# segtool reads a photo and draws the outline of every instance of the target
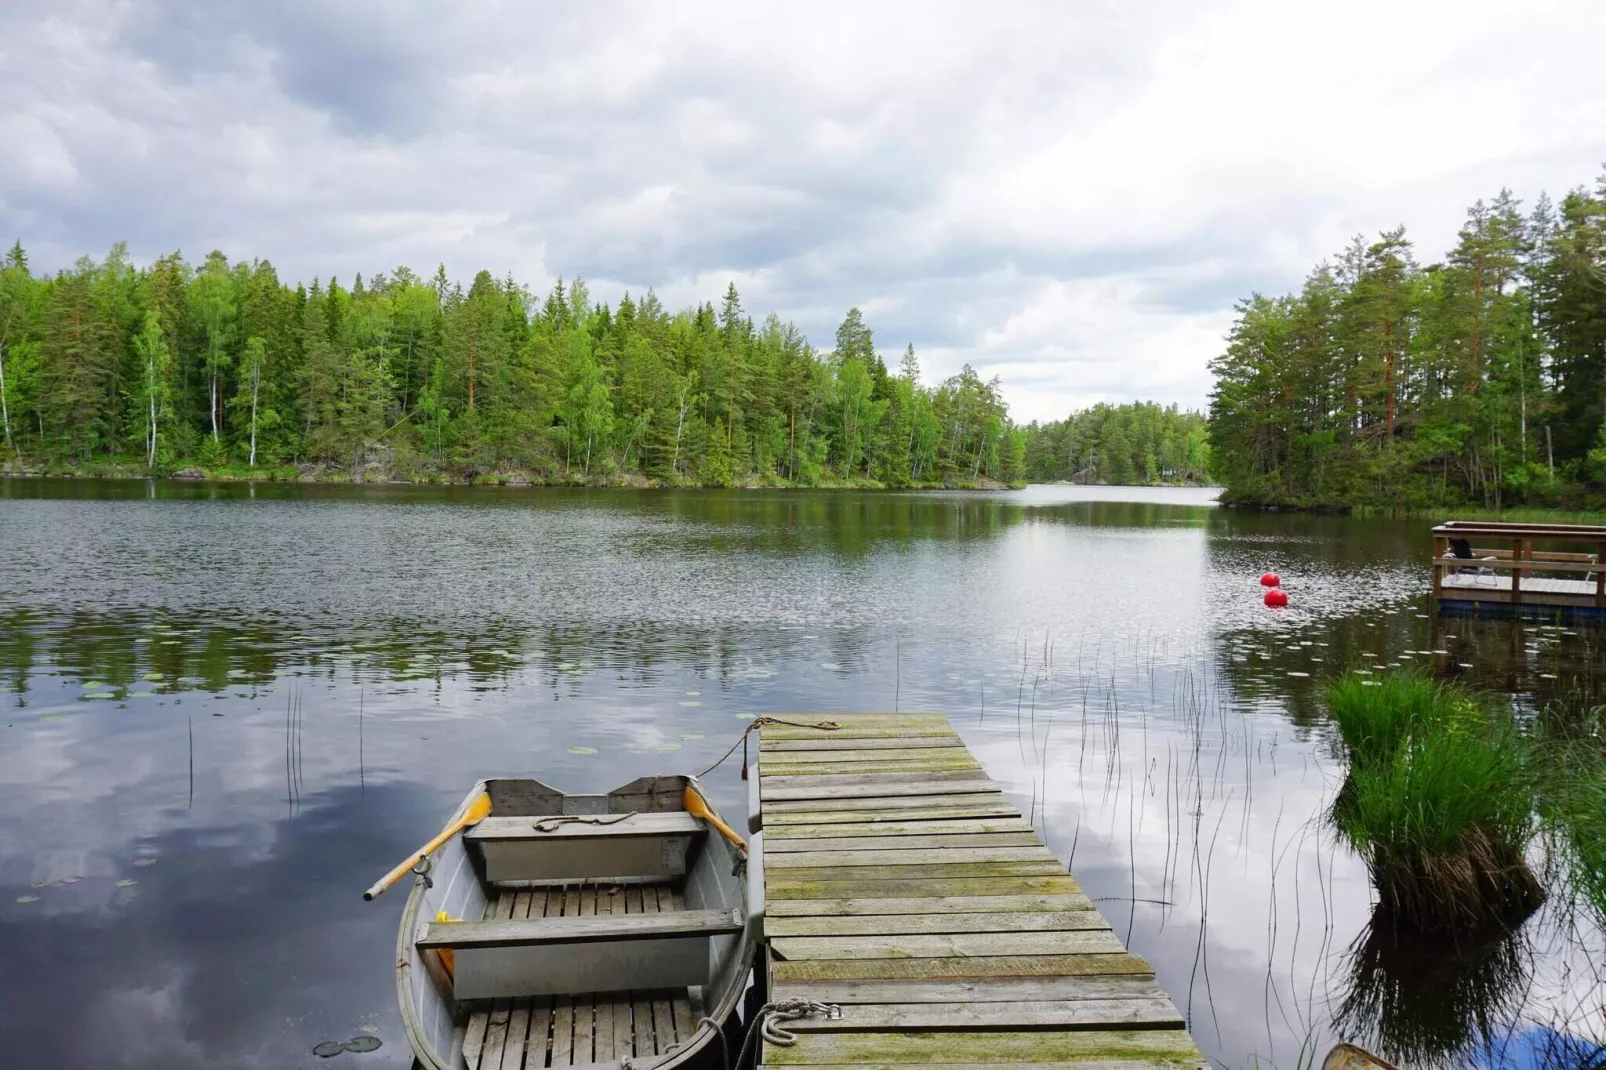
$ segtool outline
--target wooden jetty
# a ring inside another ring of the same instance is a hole
[[[920,1064],[932,1070],[1074,1067],[1131,1070],[1147,1067],[1202,1068],[1206,1062],[1147,962],[1126,950],[1074,878],[1044,845],[940,714],[795,715],[761,727],[753,824],[762,829],[766,967],[771,1001],[804,999],[840,1007],[840,1018],[816,1015],[784,1023],[798,1038],[789,1046],[763,1042],[762,1066],[887,1067]],[[840,728],[798,727],[828,717]]]
[[[1562,614],[1606,614],[1606,571],[1600,564],[1606,557],[1606,526],[1470,521],[1450,521],[1434,528],[1433,591],[1442,611]]]

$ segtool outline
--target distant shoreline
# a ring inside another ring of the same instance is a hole
[[[638,490],[833,490],[848,491],[935,490],[992,492],[1023,489],[1027,483],[1007,484],[984,477],[975,480],[944,483],[919,483],[893,487],[874,480],[830,481],[807,485],[791,483],[737,483],[725,486],[688,482],[672,483],[635,473],[624,473],[607,476],[551,476],[519,470],[509,472],[459,473],[428,472],[408,478],[377,470],[360,479],[352,479],[349,471],[318,466],[287,466],[270,469],[203,469],[197,466],[181,466],[171,471],[154,474],[136,467],[110,464],[93,464],[65,469],[24,468],[16,465],[0,465],[0,479],[129,482],[150,480],[176,484],[227,483],[255,483],[322,486],[455,487],[548,488]]]

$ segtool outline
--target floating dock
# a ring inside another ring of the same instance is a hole
[[[917,1063],[931,1070],[1030,1068],[1203,1068],[1207,1063],[1145,960],[1128,952],[1072,876],[984,772],[944,717],[937,714],[791,715],[761,728],[754,823],[762,828],[766,959],[770,1001],[803,999],[840,1007],[840,1017],[817,1014],[783,1024],[797,1036],[794,1045],[763,1042],[761,1064],[774,1067],[891,1067]],[[839,728],[802,727],[829,719]]]
[[[1450,521],[1434,528],[1433,591],[1442,612],[1483,614],[1598,615],[1606,612],[1606,571],[1600,564],[1606,557],[1606,527],[1557,524]]]

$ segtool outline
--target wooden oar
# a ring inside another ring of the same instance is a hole
[[[746,850],[746,841],[728,826],[712,809],[696,788],[688,786],[683,793],[683,807],[691,816],[708,821],[733,844],[744,851]]]
[[[476,825],[491,813],[491,801],[489,795],[482,793],[471,802],[463,816],[449,825],[439,834],[422,848],[383,877],[363,894],[364,901],[371,901],[407,873],[421,860],[463,829]]]

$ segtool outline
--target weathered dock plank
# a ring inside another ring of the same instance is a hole
[[[778,854],[820,852],[876,852],[884,850],[952,850],[956,848],[979,848],[1032,847],[1043,850],[1035,833],[1030,831],[962,833],[949,835],[923,835],[914,833],[886,834],[877,830],[871,834],[766,838],[766,850]]]
[[[993,1031],[972,1032],[948,1031],[815,1032],[801,1035],[792,1047],[768,1046],[765,1053],[765,1065],[847,1065],[866,1067],[920,1064],[930,1070],[933,1065],[961,1066],[974,1070],[978,1064],[1003,1067],[1025,1062],[1031,1065],[1061,1066],[1094,1063],[1102,1068],[1120,1063],[1144,1067],[1198,1067],[1206,1064],[1188,1034],[1180,1028],[1136,1030],[1068,1031],[1035,1030],[1015,1032]]]
[[[777,917],[766,921],[765,932],[769,937],[800,936],[844,936],[934,933],[995,933],[1108,929],[1108,923],[1098,911],[1091,909],[1072,911],[1023,911],[893,914],[884,915]]]
[[[759,740],[759,817],[765,840],[766,938],[771,999],[806,999],[841,1007],[841,1017],[814,1016],[789,1023],[796,1045],[763,1045],[762,1065],[994,1070],[1201,1068],[1206,1063],[1146,960],[1129,953],[1075,881],[983,770],[940,714],[855,715],[805,714],[762,727]]]

